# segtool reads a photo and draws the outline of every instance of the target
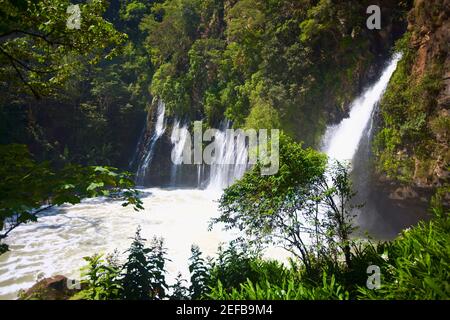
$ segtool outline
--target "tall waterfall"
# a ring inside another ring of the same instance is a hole
[[[154,148],[156,143],[165,131],[166,126],[165,119],[165,105],[163,101],[159,100],[156,115],[156,122],[154,132],[146,146],[143,155],[140,160],[136,174],[137,184],[142,184],[144,180],[145,176],[150,165],[154,154]]]
[[[370,131],[371,127],[368,124],[376,105],[380,100],[388,84],[390,79],[396,68],[398,62],[401,58],[401,54],[399,53],[394,55],[390,62],[383,72],[379,80],[374,85],[369,88],[358,98],[351,104],[349,117],[342,120],[339,124],[328,128],[324,136],[322,149],[331,159],[352,161],[365,131]]]
[[[337,125],[329,127],[324,135],[322,151],[328,155],[331,161],[335,160],[342,161],[351,161],[352,181],[356,191],[358,191],[354,199],[355,204],[359,204],[364,203],[364,207],[355,211],[356,218],[355,222],[358,226],[358,230],[354,232],[368,233],[379,238],[391,238],[396,235],[398,231],[397,227],[391,228],[399,223],[394,221],[398,215],[396,212],[388,212],[385,207],[378,207],[379,203],[384,201],[377,191],[374,191],[370,173],[372,170],[370,163],[371,156],[372,122],[372,118],[376,105],[380,101],[392,75],[396,69],[398,61],[401,59],[401,54],[395,54],[377,82],[366,90],[361,96],[354,101],[351,105],[350,113],[348,118],[344,119]]]

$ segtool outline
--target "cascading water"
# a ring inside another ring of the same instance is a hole
[[[352,161],[365,130],[369,128],[368,125],[376,105],[380,100],[388,84],[390,79],[396,68],[398,61],[402,58],[400,53],[394,55],[389,64],[383,72],[379,80],[351,104],[349,117],[342,120],[338,125],[329,127],[324,136],[322,150],[332,159],[343,161]]]
[[[223,128],[215,137],[216,148],[213,163],[211,164],[208,189],[213,189],[220,190],[232,184],[236,180],[241,178],[249,166],[248,165],[248,151],[244,134],[241,132],[236,135],[233,133],[226,130],[231,126],[227,121]]]
[[[159,100],[156,115],[157,120],[156,121],[154,132],[139,162],[138,168],[136,174],[136,184],[143,184],[144,179],[148,169],[150,165],[154,154],[154,150],[156,143],[163,134],[164,134],[166,126],[165,121],[165,105],[163,101]]]
[[[208,255],[214,255],[219,244],[230,240],[235,236],[216,227],[211,233],[207,231],[208,221],[218,213],[217,200],[220,196],[222,188],[230,184],[233,180],[242,176],[246,169],[247,150],[245,140],[237,139],[237,143],[231,143],[232,139],[226,137],[224,130],[230,125],[226,123],[217,137],[217,159],[208,172],[205,165],[197,165],[197,182],[209,182],[209,190],[166,190],[158,188],[143,189],[144,212],[137,214],[129,207],[122,207],[120,202],[106,200],[102,198],[88,200],[76,205],[66,205],[40,216],[37,222],[23,225],[11,232],[7,240],[11,251],[0,256],[0,298],[15,298],[19,289],[29,288],[35,282],[38,275],[42,273],[46,276],[62,274],[79,279],[79,269],[84,263],[82,257],[98,253],[110,253],[115,249],[124,253],[138,225],[142,225],[142,236],[150,240],[155,235],[164,237],[170,260],[168,266],[169,273],[174,277],[181,270],[185,279],[189,277],[188,260],[191,244],[198,244],[203,252]],[[353,159],[359,143],[368,125],[370,117],[386,86],[401,56],[397,55],[393,59],[378,82],[352,104],[349,118],[344,120],[338,125],[329,129],[324,139],[324,150],[331,157],[341,160]],[[145,154],[141,159],[137,175],[143,178],[151,163],[156,143],[165,132],[164,105],[161,101],[158,106],[155,130],[148,143]],[[181,161],[183,150],[187,140],[186,126],[176,122],[173,126],[182,130],[177,139],[173,136],[175,162]],[[273,251],[268,256],[275,258],[285,257],[281,251]],[[173,163],[172,171],[175,182],[180,167]]]
[[[375,108],[381,99],[390,79],[396,68],[398,63],[401,58],[401,54],[395,54],[377,82],[369,88],[358,98],[351,104],[349,117],[344,119],[337,125],[329,127],[324,136],[322,144],[322,151],[329,156],[330,162],[335,160],[342,161],[349,161],[351,165],[353,187],[358,191],[354,199],[356,204],[364,203],[363,208],[355,210],[356,218],[355,222],[359,229],[355,232],[367,232],[378,237],[395,236],[397,233],[396,227],[392,228],[393,223],[387,223],[388,219],[385,217],[385,213],[376,209],[371,198],[371,178],[370,173],[372,169],[369,165],[370,159],[370,149],[373,123],[372,118]]]
[[[231,184],[235,180],[241,178],[248,168],[248,156],[246,138],[243,132],[234,133],[226,130],[230,128],[230,122],[226,121],[221,125],[221,129],[216,131],[212,143],[214,143],[214,153],[213,158],[206,175],[205,174],[207,164],[196,164],[196,180],[197,188],[201,188],[206,185],[206,189],[216,190],[220,191]],[[183,169],[192,169],[187,166],[182,166],[184,153],[192,151],[191,146],[188,142],[188,138],[189,132],[186,125],[181,125],[179,121],[175,120],[173,126],[173,130],[171,135],[172,151],[171,157],[172,161],[170,187],[176,187],[180,181],[180,177]]]
[[[183,152],[185,149],[186,143],[189,133],[188,129],[186,124],[181,127],[179,121],[175,119],[174,123],[173,128],[171,135],[171,142],[173,147],[171,157],[172,162],[171,175],[171,186],[176,186],[177,180],[177,175],[179,167],[183,164]]]

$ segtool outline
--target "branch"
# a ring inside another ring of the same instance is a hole
[[[49,36],[54,32],[52,31],[45,35],[40,34],[29,31],[15,29],[7,32],[1,35],[0,34],[0,38],[9,36],[10,35],[15,33],[19,33],[27,35],[33,37],[42,39],[50,45],[60,45],[67,46],[73,48],[75,48],[68,42],[61,42],[50,39],[49,40]]]
[[[16,223],[12,223],[12,224],[5,233],[1,234],[0,235],[0,240],[1,240],[7,237],[10,232],[26,221],[16,221]],[[31,213],[30,214],[35,217],[40,213],[51,208],[55,206],[55,204],[52,204],[45,207],[43,207]]]
[[[2,53],[10,60],[11,64],[15,70],[21,80],[32,92],[36,99],[40,99],[40,95],[39,94],[33,87],[23,76],[19,69],[17,67],[15,63],[15,59],[11,56],[5,51],[0,47],[0,52]]]

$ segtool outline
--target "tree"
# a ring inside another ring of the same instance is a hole
[[[60,168],[53,168],[49,162],[36,163],[24,145],[12,144],[14,145],[0,145],[0,156],[2,163],[0,170],[0,241],[4,240],[10,232],[22,224],[32,221],[36,221],[42,212],[66,203],[74,204],[78,203],[84,198],[89,198],[99,196],[106,196],[111,198],[124,200],[123,206],[133,205],[135,210],[143,209],[138,191],[133,188],[134,184],[129,173],[120,173],[114,168],[110,167],[88,166],[84,167],[79,165],[69,163]],[[3,246],[2,250],[7,251],[7,246]]]
[[[150,248],[145,248],[144,243],[146,240],[142,238],[140,234],[141,230],[140,225],[137,230],[132,243],[130,247],[127,251],[129,255],[126,262],[123,266],[123,277],[122,281],[123,291],[123,298],[129,300],[158,300],[165,297],[165,291],[168,287],[165,280],[165,275],[166,249],[164,248],[162,239],[154,238]]]
[[[208,273],[208,268],[203,258],[199,247],[194,244],[191,248],[191,256],[189,259],[189,270],[191,274],[191,284],[189,288],[190,296],[193,300],[201,298],[207,290],[207,284],[209,276]]]
[[[344,253],[348,266],[350,266],[349,236],[352,230],[351,219],[351,200],[354,194],[351,189],[347,166],[341,164],[327,165],[327,156],[310,148],[306,149],[282,133],[280,140],[280,168],[277,174],[269,176],[260,175],[259,163],[240,180],[225,190],[220,202],[220,216],[212,220],[211,224],[218,223],[224,223],[227,229],[236,228],[244,232],[251,244],[274,244],[279,245],[301,259],[306,269],[310,270],[314,259],[334,255],[338,258],[335,250],[340,250]]]
[[[147,256],[150,251],[150,249],[144,247],[144,243],[145,239],[142,238],[140,234],[141,228],[139,226],[136,232],[132,243],[130,247],[127,251],[129,255],[126,262],[123,267],[124,276],[122,280],[123,292],[123,298],[130,300],[150,300],[151,282],[151,273],[148,266],[148,258]]]
[[[73,18],[68,8],[71,4],[69,0],[44,0],[40,1],[24,0],[17,1],[3,0],[0,10],[0,86],[5,92],[16,93],[32,93],[36,98],[53,93],[65,83],[71,76],[73,71],[80,67],[80,60],[94,65],[102,57],[110,58],[116,53],[118,45],[126,39],[126,35],[115,30],[112,24],[104,20],[102,16],[107,7],[107,0],[92,0],[78,6],[73,13],[79,9],[79,27],[69,25],[68,21]]]

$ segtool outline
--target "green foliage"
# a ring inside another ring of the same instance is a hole
[[[278,112],[269,104],[265,102],[261,101],[259,103],[252,107],[250,113],[246,119],[245,127],[251,129],[259,130],[260,129],[277,129],[281,127]]]
[[[215,261],[221,270],[221,275],[215,278],[207,295],[209,299],[239,300],[243,299],[258,300],[285,299],[289,300],[344,299],[405,299],[409,300],[440,299],[448,300],[450,296],[449,238],[449,213],[437,199],[433,207],[434,217],[430,222],[424,222],[403,232],[399,237],[390,242],[373,243],[365,241],[352,244],[353,259],[351,270],[335,262],[331,257],[325,256],[326,261],[315,261],[312,265],[313,272],[304,269],[301,265],[293,264],[288,268],[278,263],[247,257],[247,261],[236,257],[234,263],[242,263],[251,267],[246,269],[219,259]],[[366,270],[371,265],[379,266],[381,271],[381,287],[377,289],[367,289],[366,284],[368,277]],[[230,285],[229,278],[240,279]]]
[[[280,140],[279,160],[280,166],[279,171],[273,175],[260,175],[260,163],[244,175],[242,179],[226,189],[220,200],[220,216],[212,220],[212,224],[217,223],[224,223],[227,229],[235,228],[245,232],[246,237],[251,244],[261,245],[267,243],[278,244],[301,259],[307,269],[311,269],[312,260],[316,254],[313,249],[317,249],[317,255],[331,255],[337,258],[339,249],[345,256],[346,262],[349,267],[352,259],[349,244],[352,228],[352,207],[351,200],[355,194],[352,189],[347,166],[339,163],[328,165],[326,156],[310,148],[305,149],[282,133]],[[312,248],[307,243],[307,238],[311,238],[316,248]]]
[[[37,220],[38,214],[53,207],[68,203],[74,204],[78,203],[84,198],[103,196],[124,200],[123,206],[133,205],[135,210],[143,209],[142,203],[138,196],[138,191],[133,189],[134,183],[128,173],[119,173],[115,168],[95,166],[85,167],[73,164],[67,164],[61,168],[54,168],[47,162],[37,163],[24,145],[0,145],[0,157],[2,161],[0,168],[0,231],[0,240],[4,239],[14,229],[23,223]]]
[[[189,291],[191,299],[198,299],[202,297],[208,289],[207,287],[209,276],[208,266],[202,256],[200,250],[198,246],[193,245],[191,248],[191,256],[189,259],[189,271],[191,275],[191,284],[189,288]]]
[[[154,238],[152,242],[150,247],[150,251],[148,257],[149,264],[148,264],[151,274],[150,281],[151,285],[150,298],[154,300],[160,300],[166,297],[166,291],[168,288],[165,278],[166,271],[165,267],[167,259],[167,250],[164,246],[164,242],[162,238]]]
[[[23,1],[2,1],[0,12],[1,19],[0,28],[0,69],[2,89],[6,92],[15,93],[20,92],[31,93],[38,98],[44,95],[52,94],[65,83],[79,66],[81,60],[91,64],[97,63],[102,57],[111,58],[116,52],[116,46],[123,43],[127,36],[115,30],[112,24],[102,18],[107,6],[106,0],[95,0],[79,5],[81,13],[81,20],[80,29],[71,29],[65,26],[69,17],[67,9],[71,3],[67,0]]]
[[[386,252],[387,258],[381,266],[381,282],[381,288],[377,290],[371,290],[361,287],[359,298],[368,299],[405,299],[409,300],[426,299],[450,299],[450,245],[450,221],[448,210],[445,216],[436,218],[429,222],[422,222],[417,226],[411,229],[403,231],[401,236],[391,243],[387,248]]]
[[[230,244],[227,248],[219,248],[218,257],[210,263],[209,278],[208,283],[211,285],[215,285],[220,282],[222,286],[228,290],[235,288],[239,288],[240,284],[245,282],[248,279],[258,279],[259,273],[262,270],[256,267],[254,263],[256,257],[246,250],[245,248],[239,247],[234,244]]]
[[[281,284],[268,282],[254,283],[248,280],[240,285],[240,289],[234,289],[230,292],[225,291],[222,286],[221,282],[218,282],[217,286],[213,288],[209,296],[211,299],[220,300],[345,300],[349,299],[349,295],[341,285],[337,284],[333,275],[329,281],[325,272],[323,278],[323,284],[315,286],[308,286],[302,283],[292,279],[282,279]]]
[[[162,239],[154,238],[150,246],[145,248],[145,241],[140,234],[141,230],[139,226],[130,247],[127,251],[128,255],[125,262],[121,265],[117,251],[107,257],[106,261],[98,254],[91,257],[84,258],[89,264],[82,268],[82,290],[75,294],[71,299],[104,300],[120,299],[131,300],[160,300],[164,299],[179,300],[189,299],[191,290],[185,286],[186,280],[182,279],[181,274],[178,274],[173,285],[169,286],[166,281],[165,277],[166,271],[167,253]],[[199,295],[204,293],[197,292]]]
[[[179,117],[185,116],[195,120],[206,119],[210,125],[215,125],[225,118],[231,120],[235,127],[251,126],[272,128],[282,126],[287,132],[311,145],[317,144],[325,123],[332,115],[341,113],[344,107],[357,93],[362,83],[367,77],[369,67],[379,54],[386,54],[389,46],[379,47],[376,31],[367,32],[364,13],[370,1],[333,2],[329,1],[279,1],[249,0],[229,1],[169,0],[153,6],[150,14],[144,17],[140,26],[148,35],[145,42],[155,68],[151,86],[152,94],[164,100],[169,111]],[[384,0],[382,4],[394,12],[404,12],[407,8],[403,2],[395,4]],[[399,24],[400,15],[391,17]]]
[[[151,273],[148,266],[148,258],[147,256],[151,249],[144,248],[144,243],[145,239],[141,238],[140,233],[140,226],[136,232],[135,236],[131,245],[127,252],[129,253],[127,260],[123,267],[124,269],[123,288],[124,290],[123,295],[124,299],[135,300],[148,300],[151,289],[151,283],[150,281]]]
[[[184,279],[182,279],[182,276],[180,272],[175,279],[175,284],[171,286],[172,293],[169,298],[169,299],[174,300],[187,300],[189,296],[189,292],[190,290],[183,284],[187,281]]]
[[[91,257],[85,257],[84,260],[89,264],[82,269],[82,275],[84,279],[82,280],[81,284],[84,289],[75,295],[72,299],[101,300],[108,300],[119,299],[123,288],[120,281],[120,269],[111,258],[107,261],[103,260],[101,255],[94,255]]]
[[[264,260],[257,255],[235,245],[231,244],[228,248],[220,250],[217,258],[211,263],[210,274],[210,287],[206,297],[210,299],[227,300],[276,300],[283,299],[287,300],[298,299],[348,299],[349,295],[342,285],[338,284],[334,275],[328,276],[326,272],[321,270],[317,281],[308,277],[304,270],[292,260],[289,268],[279,262],[271,260]]]
[[[145,13],[150,11],[151,2],[139,1],[145,7],[139,6],[142,10],[126,9],[129,4],[132,8],[136,1],[117,1],[110,5],[105,1],[99,0],[81,4],[81,29],[68,29],[65,22],[69,16],[65,11],[70,1],[42,1],[43,11],[39,13],[39,20],[53,19],[52,15],[60,12],[45,10],[45,6],[58,6],[58,10],[65,9],[58,18],[60,22],[52,27],[50,38],[59,34],[64,35],[64,42],[61,46],[48,44],[50,53],[45,57],[45,64],[37,64],[33,59],[24,61],[28,67],[39,70],[40,83],[31,83],[41,99],[35,99],[29,94],[33,93],[16,77],[5,72],[5,79],[0,79],[0,85],[3,91],[8,93],[0,103],[0,143],[20,143],[27,144],[38,159],[52,160],[62,162],[73,162],[86,165],[108,165],[128,169],[130,159],[129,154],[135,151],[136,140],[145,120],[145,109],[151,99],[148,89],[153,71],[150,60],[141,41],[146,35],[139,30],[138,24]],[[86,9],[99,16],[101,26],[97,31],[97,26],[88,31],[83,29],[91,21]],[[86,45],[83,52],[76,51],[72,46],[77,44],[80,37],[92,42]],[[0,53],[0,68],[13,69]],[[28,48],[30,56],[44,54],[38,45],[35,49]],[[17,36],[32,37],[19,32],[5,37],[6,42]],[[55,73],[67,73],[67,79],[61,79],[63,75],[50,79]],[[20,69],[25,79],[32,71]],[[41,68],[55,68],[45,73],[41,73]],[[23,1],[25,10],[30,1]],[[103,28],[111,29],[111,32],[102,32]],[[23,13],[22,20],[26,20],[27,15]],[[35,30],[38,36],[44,32]],[[117,31],[127,32],[128,37],[124,34]],[[0,35],[0,46],[3,39]]]
[[[405,183],[411,183],[413,179],[427,182],[433,175],[432,171],[440,161],[448,162],[449,156],[442,146],[448,143],[448,115],[437,113],[436,108],[437,97],[442,86],[442,62],[438,60],[427,66],[422,75],[414,73],[413,67],[417,59],[417,49],[411,45],[411,34],[407,33],[397,44],[397,50],[403,52],[403,58],[399,63],[380,104],[382,119],[382,128],[375,138],[374,148],[377,159],[377,168],[379,172],[386,173],[388,177]]]
[[[123,299],[132,300],[159,300],[165,298],[165,291],[168,287],[165,281],[165,275],[166,249],[164,248],[162,239],[154,239],[150,248],[145,248],[144,243],[145,239],[140,236],[140,227],[138,227],[135,236],[131,245],[127,252],[129,253],[127,260],[123,266],[123,277],[122,281],[123,291]]]

